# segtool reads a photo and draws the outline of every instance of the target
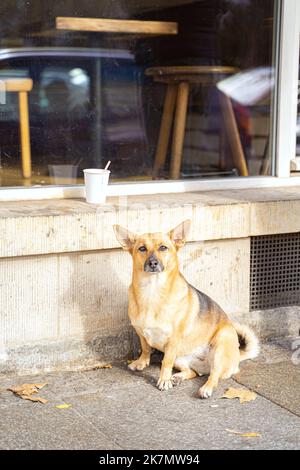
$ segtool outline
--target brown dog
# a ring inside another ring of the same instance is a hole
[[[208,364],[210,373],[207,381],[199,390],[200,397],[205,398],[210,397],[219,380],[229,378],[238,372],[240,361],[256,357],[259,351],[258,339],[248,327],[232,323],[222,309],[212,299],[189,284],[180,272],[177,254],[177,250],[185,244],[190,225],[188,219],[167,234],[159,233],[146,234],[139,236],[118,225],[114,226],[116,237],[124,249],[131,253],[133,260],[133,270],[132,283],[129,289],[129,318],[140,339],[142,351],[140,357],[129,365],[130,370],[142,370],[149,365],[152,347],[165,353],[157,385],[160,390],[169,390],[175,382],[194,378],[197,374],[202,375],[204,362]],[[172,376],[173,367],[180,371]]]

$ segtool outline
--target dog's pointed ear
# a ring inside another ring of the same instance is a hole
[[[113,225],[114,232],[117,239],[123,248],[123,249],[127,251],[131,250],[137,237],[135,234],[131,232],[127,229],[119,225]]]
[[[190,229],[191,225],[191,220],[187,219],[172,230],[168,233],[168,234],[170,238],[173,242],[177,249],[181,248],[186,242]]]

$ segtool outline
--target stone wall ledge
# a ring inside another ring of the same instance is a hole
[[[270,234],[299,232],[300,228],[300,186],[291,187],[197,192],[140,196],[118,197],[108,198],[107,204],[99,206],[88,204],[82,199],[64,199],[0,202],[0,258],[48,254],[99,250],[119,248],[111,226],[116,223],[129,227],[131,231],[142,233],[149,231],[166,231],[187,218],[193,219],[192,229],[188,241],[203,241],[229,239]]]

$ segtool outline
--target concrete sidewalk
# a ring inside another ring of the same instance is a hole
[[[114,363],[112,369],[67,372],[27,377],[1,377],[0,386],[0,449],[166,449],[170,450],[177,449],[300,449],[300,366],[292,365],[290,343],[286,341],[280,345],[272,343],[264,346],[259,359],[242,364],[241,372],[235,379],[223,382],[211,399],[202,401],[194,396],[205,378],[198,378],[184,383],[167,392],[160,392],[155,386],[159,371],[157,364],[138,374],[128,371],[126,362]],[[35,383],[48,382],[47,386],[38,394],[50,401],[45,405],[22,400],[8,391],[7,387],[24,383]],[[246,387],[259,393],[256,400],[241,405],[238,400],[220,399],[224,392],[229,386]],[[242,433],[255,432],[260,433],[261,437],[247,438],[230,433],[226,429],[234,430]],[[56,405],[65,403],[73,405],[67,409],[57,409]]]

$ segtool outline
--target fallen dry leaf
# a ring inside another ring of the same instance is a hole
[[[48,403],[48,400],[38,396],[24,395],[20,395],[21,398],[25,400],[28,400],[34,402],[39,402],[43,404]]]
[[[110,364],[98,364],[100,365],[96,365],[92,367],[92,370],[103,369],[112,369],[112,365]]]
[[[8,388],[8,390],[19,396],[21,398],[25,400],[29,400],[35,402],[39,402],[44,404],[48,402],[49,401],[41,397],[35,396],[31,396],[37,393],[40,389],[44,387],[48,383],[42,383],[38,384],[32,383],[34,384],[23,384],[21,385]]]
[[[34,384],[24,384],[17,386],[12,387],[7,390],[9,390],[17,394],[29,395],[35,393],[37,393],[39,389],[43,388],[47,383],[38,384],[32,383]]]
[[[257,394],[254,392],[244,389],[229,388],[222,397],[223,398],[231,399],[238,398],[239,398],[241,404],[242,403],[249,402],[254,400],[257,398]]]
[[[73,406],[70,404],[66,404],[66,403],[64,404],[56,405],[55,407],[58,409],[67,409]]]
[[[227,429],[226,430],[226,431],[232,434],[234,434],[244,438],[252,438],[261,437],[261,434],[256,432],[249,432],[245,433],[233,430]]]
[[[85,371],[93,371],[99,369],[111,369],[113,366],[110,364],[104,363],[100,363],[98,364],[93,364],[85,366],[82,369]]]
[[[252,432],[248,432],[250,433],[245,433],[241,434],[241,437],[248,438],[252,438],[261,437],[261,434],[260,433]]]

